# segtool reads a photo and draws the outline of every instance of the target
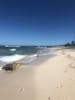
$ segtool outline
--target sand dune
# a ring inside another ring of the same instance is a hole
[[[75,51],[69,50],[64,50],[66,49],[57,51],[57,55],[40,64],[36,65],[37,66],[33,65],[26,66],[21,69],[20,69],[13,73],[3,72],[5,71],[0,71],[0,100],[75,100]]]

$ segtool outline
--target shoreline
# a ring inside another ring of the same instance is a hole
[[[11,73],[0,71],[0,99],[3,100],[50,100],[75,100],[75,94],[74,96],[75,90],[75,51],[63,49],[61,50],[56,51],[56,55],[47,59],[42,63],[38,64],[37,63],[33,63],[29,65],[25,65],[24,67],[20,69],[15,72]]]
[[[14,61],[10,62],[12,61],[8,62],[10,59],[8,61],[8,56],[7,58],[5,57],[4,61],[6,59],[7,62],[4,62],[0,61],[0,66],[7,66],[5,65],[12,64],[20,64],[29,66],[33,65],[36,66],[34,65],[39,65],[44,62],[48,59],[56,55],[55,52],[57,51],[53,50],[52,49],[51,47],[48,51],[50,53],[48,54],[44,53],[46,54],[39,53],[31,55],[27,55],[27,58],[25,57],[21,59],[16,61]],[[12,54],[11,58],[9,55],[9,59],[10,58],[13,60],[12,56],[13,58],[14,56]],[[24,56],[23,54],[22,56]],[[16,57],[16,56],[15,55],[15,57]],[[2,67],[2,68],[3,68],[4,67]]]

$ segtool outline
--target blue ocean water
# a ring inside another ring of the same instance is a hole
[[[40,57],[41,56],[50,55],[54,52],[50,50],[51,49],[47,47],[35,46],[0,46],[0,62],[7,63],[15,62],[16,61],[21,61],[27,63],[31,62],[37,58],[39,56]]]

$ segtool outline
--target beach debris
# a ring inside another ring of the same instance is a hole
[[[17,69],[23,65],[22,63],[11,63],[4,65],[2,68],[3,70],[8,71],[13,71]]]

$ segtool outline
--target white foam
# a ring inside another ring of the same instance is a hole
[[[30,63],[36,59],[37,58],[37,54],[32,54],[34,55],[26,55],[26,57],[18,62],[24,63],[27,64],[25,63]]]
[[[31,55],[30,57],[37,57],[37,54],[33,54],[35,55]]]
[[[15,54],[17,55],[8,56],[4,56],[0,58],[0,61],[8,63],[20,60],[24,58],[26,56],[24,55],[19,55]]]
[[[2,67],[0,67],[0,72],[2,69]]]
[[[16,51],[16,49],[10,49],[10,51]]]

